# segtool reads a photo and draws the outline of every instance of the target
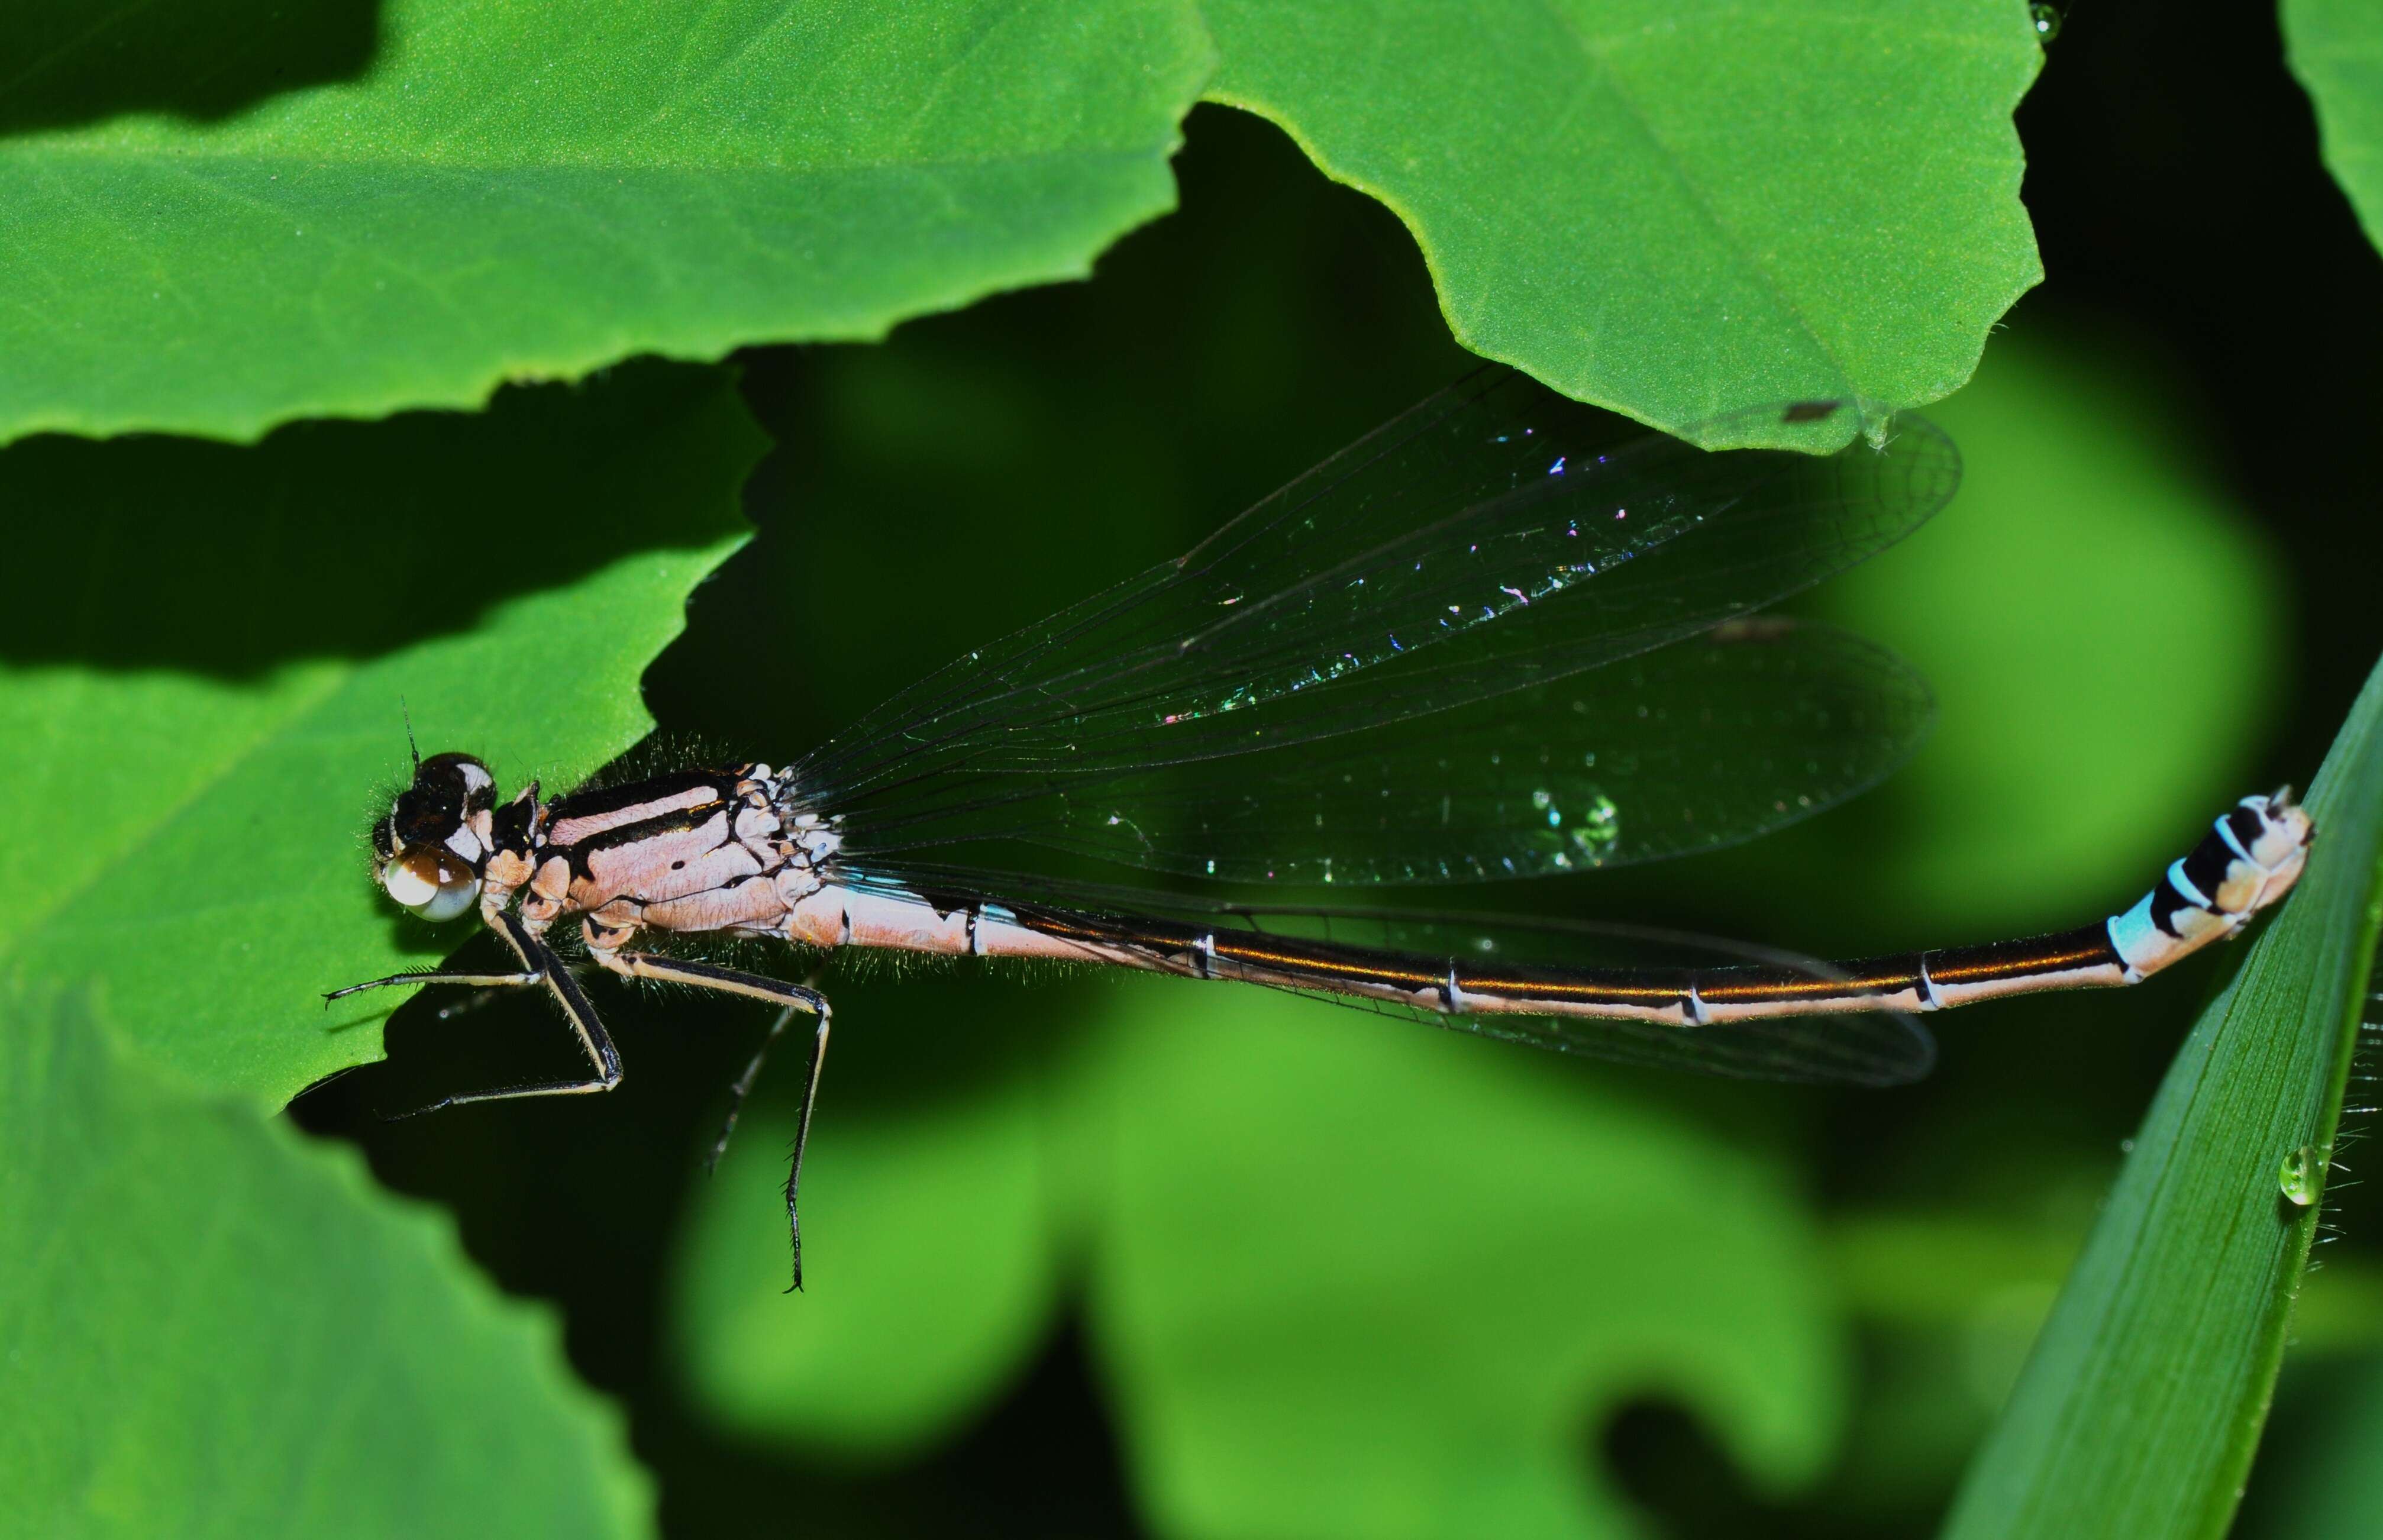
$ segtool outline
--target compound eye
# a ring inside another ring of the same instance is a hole
[[[435,848],[419,848],[386,862],[380,873],[382,885],[395,902],[434,924],[455,918],[467,910],[478,897],[482,881],[470,867],[451,854]]]

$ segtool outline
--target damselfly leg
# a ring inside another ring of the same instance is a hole
[[[498,911],[493,924],[525,967],[517,974],[483,974],[416,969],[327,992],[326,1003],[367,990],[396,985],[460,984],[484,989],[524,988],[544,984],[562,1008],[594,1074],[591,1079],[534,1083],[452,1095],[398,1116],[403,1118],[471,1103],[531,1097],[582,1094],[611,1090],[623,1076],[619,1054],[594,1007],[568,967],[542,938],[532,932],[516,914]]]
[[[829,1035],[832,1008],[826,997],[812,987],[700,962],[595,944],[600,939],[626,939],[590,928],[590,954],[599,965],[628,979],[670,982],[780,1004],[781,1008],[756,1053],[732,1087],[730,1107],[706,1164],[713,1167],[724,1152],[770,1049],[798,1010],[817,1019],[784,1192],[792,1253],[793,1290],[802,1287],[801,1242],[797,1207],[800,1170]],[[562,1006],[595,1074],[586,1080],[533,1083],[451,1095],[398,1117],[406,1118],[461,1105],[525,1098],[609,1091],[624,1078],[617,1050],[575,977],[550,946],[512,913],[498,911],[497,927],[528,967],[518,974],[488,974],[433,969],[414,970],[329,992],[326,1002],[372,989],[394,985],[458,984],[487,990],[547,986]]]
[[[732,1087],[730,1104],[720,1133],[706,1161],[707,1170],[717,1165],[735,1130],[745,1101],[772,1047],[796,1012],[810,1014],[816,1020],[784,1192],[792,1260],[792,1292],[802,1287],[802,1252],[797,1201],[801,1166],[830,1034],[833,1009],[827,997],[808,984],[795,984],[760,975],[653,953],[594,949],[599,964],[627,978],[668,982],[779,1003],[782,1007],[747,1066]]]

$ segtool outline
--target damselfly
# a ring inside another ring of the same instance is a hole
[[[785,1202],[800,1286],[796,1186],[831,1014],[815,988],[648,949],[644,938],[720,932],[807,945],[1084,961],[1312,992],[1558,1050],[1754,1077],[1890,1083],[1925,1072],[1932,1048],[1908,1015],[2026,992],[2137,982],[2278,902],[2300,872],[2312,826],[2287,793],[2242,799],[2130,910],[2057,935],[1830,965],[1753,952],[1722,967],[1597,966],[1586,927],[1369,908],[1248,902],[1176,888],[1096,886],[1028,865],[1038,849],[1238,890],[1462,883],[1571,872],[1725,845],[1797,820],[1876,782],[1917,743],[1932,709],[1925,687],[1892,655],[1837,631],[1753,613],[1892,544],[1949,499],[1960,470],[1951,444],[1916,418],[1827,456],[1780,449],[1709,452],[1611,421],[1509,372],[1486,371],[1436,396],[1249,510],[1190,553],[947,665],[795,763],[706,766],[543,800],[535,782],[506,798],[481,760],[451,752],[424,759],[373,830],[378,880],[394,901],[434,921],[476,910],[519,964],[508,972],[416,970],[335,992],[415,982],[546,989],[561,1005],[591,1071],[585,1078],[452,1095],[437,1105],[611,1090],[623,1074],[613,1044],[553,934],[570,918],[592,962],[616,974],[746,995],[781,1005],[762,1051],[798,1012],[816,1023]],[[1781,442],[1853,426],[1850,404],[1804,402],[1717,425],[1708,436]],[[762,1062],[758,1053],[733,1091],[739,1103]]]

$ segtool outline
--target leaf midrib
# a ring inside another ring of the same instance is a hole
[[[1722,216],[1689,174],[1681,155],[1663,138],[1607,56],[1611,43],[1591,36],[1554,0],[1539,0],[1540,8],[1561,31],[1572,39],[1591,77],[1651,153],[1688,206],[1717,240],[1734,269],[1746,276],[1822,358],[1841,384],[1856,377],[1842,357],[1809,318],[1800,303],[1781,287],[1773,274],[1752,255],[1751,246]]]
[[[706,174],[764,173],[809,178],[976,170],[1078,161],[1101,163],[1167,159],[1178,136],[1171,135],[1144,147],[1061,147],[969,156],[941,156],[931,159],[876,158],[830,164],[721,158],[703,161],[610,158],[560,154],[534,159],[475,158],[419,152],[373,154],[331,150],[301,152],[275,147],[108,143],[65,138],[19,140],[0,151],[0,167],[53,157],[232,166],[287,167],[303,170],[365,168],[392,174],[433,170],[500,173],[574,170],[621,174],[659,172],[680,178]]]
[[[289,710],[274,717],[235,752],[223,758],[210,773],[194,781],[179,799],[143,804],[150,816],[127,831],[123,848],[133,852],[159,831],[171,826],[201,800],[234,776],[266,745],[285,735],[293,721],[314,711],[352,680],[363,664],[349,662],[325,677],[320,686],[293,696]],[[47,904],[35,897],[13,900],[10,912],[19,920],[0,942],[0,965],[14,962],[23,955],[25,942],[46,930],[62,912],[119,873],[119,860],[95,864],[83,878],[53,890]],[[280,670],[257,686],[258,699],[269,703],[285,686]]]

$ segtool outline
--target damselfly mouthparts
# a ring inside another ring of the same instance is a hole
[[[948,665],[794,764],[706,767],[544,800],[536,782],[505,798],[484,763],[460,753],[425,758],[373,832],[379,881],[395,901],[433,920],[476,911],[519,962],[512,972],[413,971],[335,992],[423,982],[546,989],[562,1008],[592,1072],[583,1078],[453,1095],[438,1104],[610,1090],[622,1068],[596,1009],[549,937],[568,918],[593,962],[617,974],[752,996],[815,1020],[802,1116],[785,1192],[800,1286],[796,1178],[828,1035],[829,1002],[813,988],[646,949],[642,938],[714,932],[833,947],[1084,961],[1307,992],[1565,1051],[1741,1075],[1887,1084],[1924,1073],[1932,1050],[1910,1014],[2024,992],[2132,983],[2249,921],[2297,879],[2312,828],[2288,794],[2243,798],[2132,908],[2092,926],[2038,938],[1831,965],[1763,953],[1717,967],[1602,966],[1590,951],[1611,929],[1366,908],[1248,903],[1070,881],[1022,864],[1036,847],[1231,886],[1438,884],[1555,874],[1716,847],[1795,821],[1875,783],[1917,743],[1932,710],[1925,687],[1888,653],[1829,628],[1748,616],[1899,539],[1951,497],[1960,464],[1943,436],[1918,420],[1827,457],[1778,449],[1707,453],[1657,434],[1617,434],[1610,420],[1507,372],[1484,372],[1422,404],[1237,518],[1193,551]],[[1721,426],[1733,437],[1779,439],[1850,422],[1846,404],[1802,402]]]

